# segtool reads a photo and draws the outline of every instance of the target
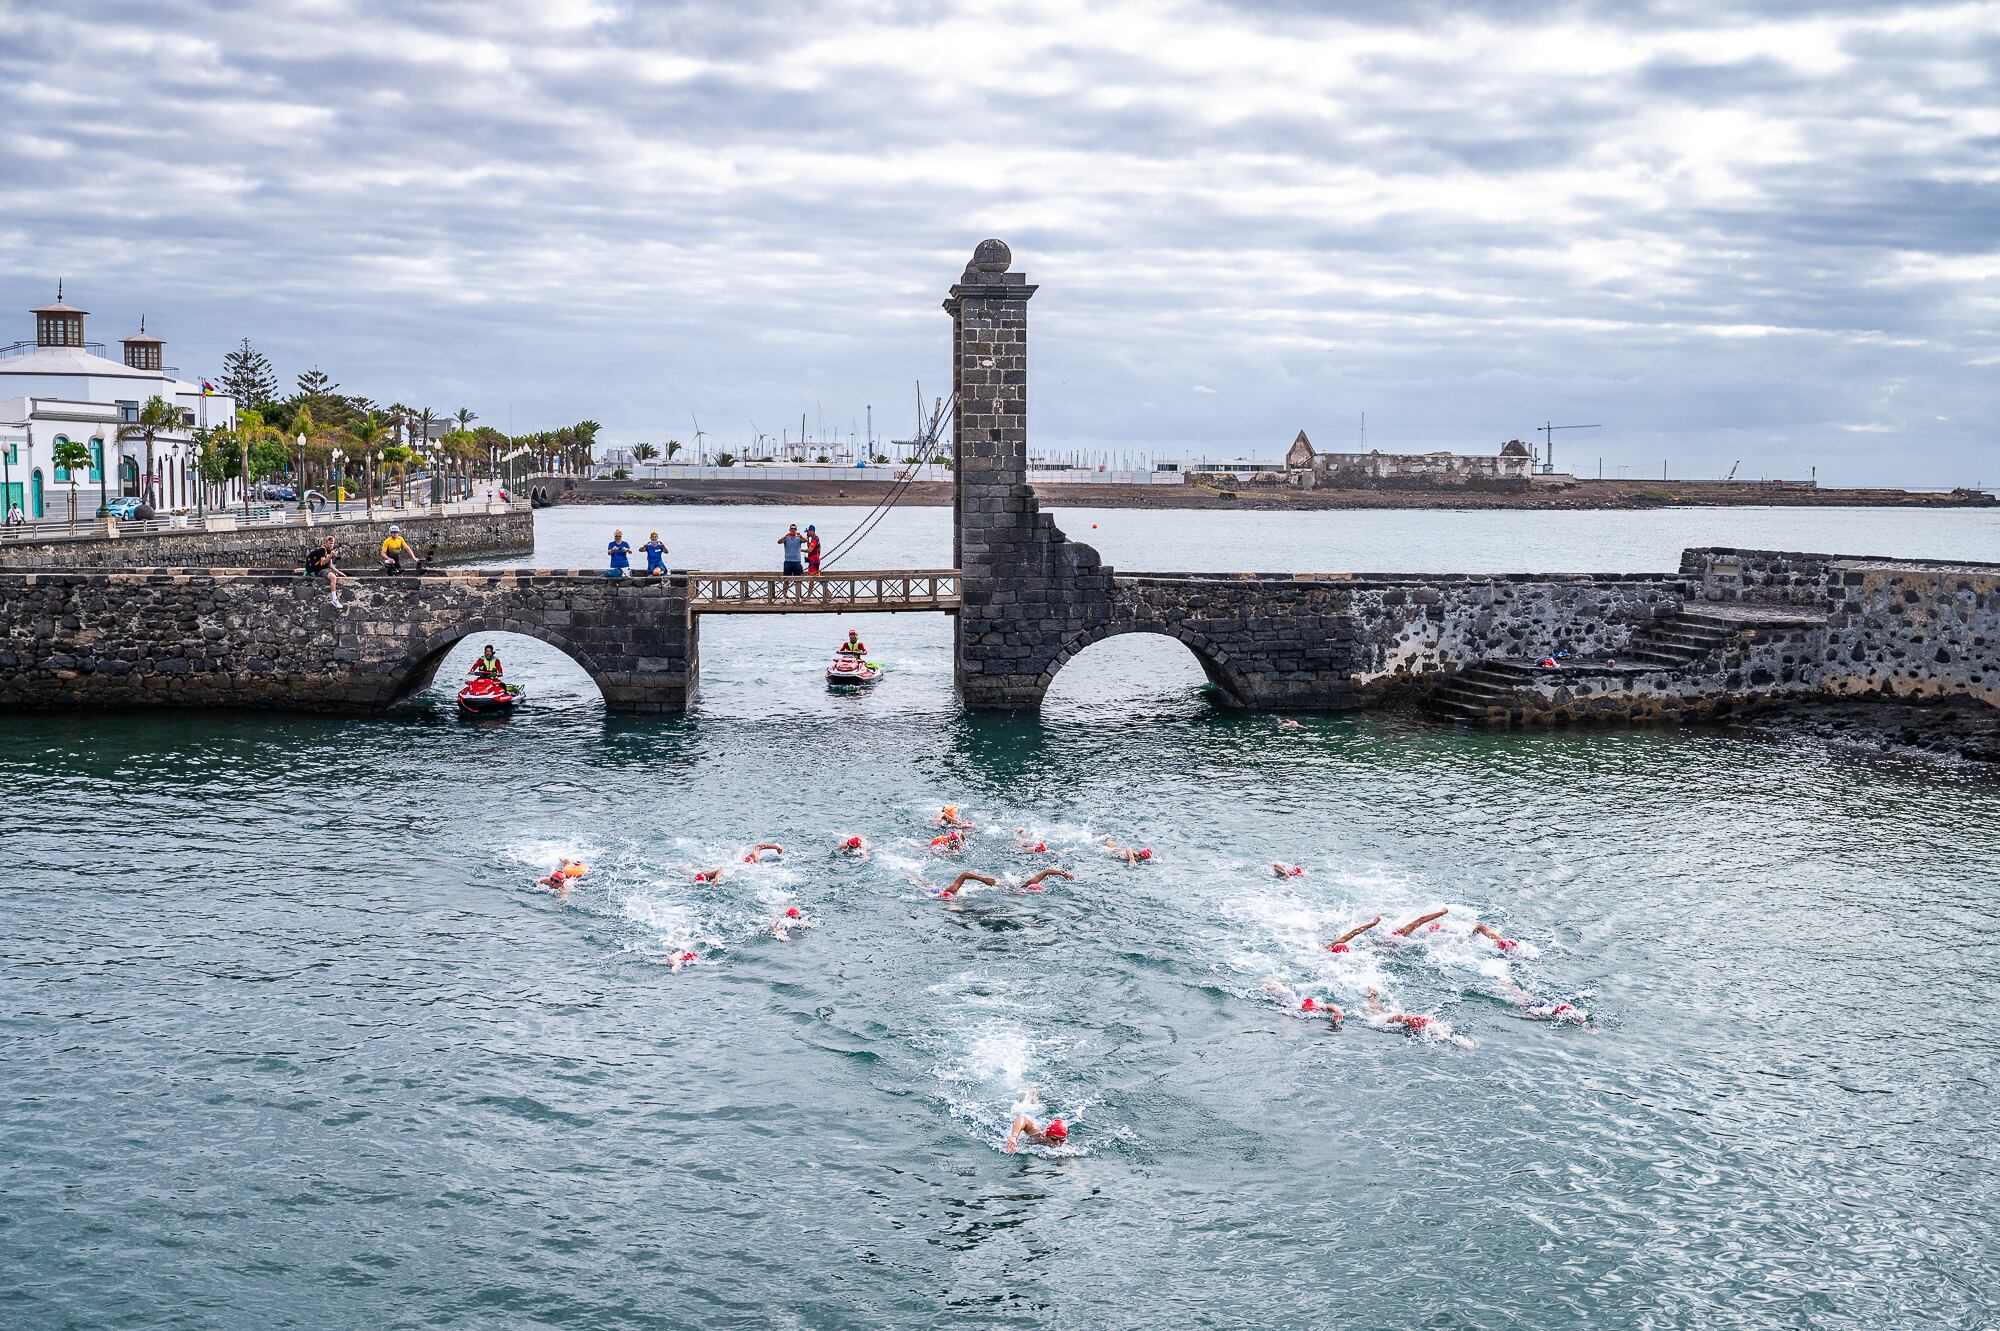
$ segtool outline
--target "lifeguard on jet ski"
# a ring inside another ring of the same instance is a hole
[[[524,694],[519,687],[506,684],[501,677],[505,672],[492,645],[487,643],[482,654],[470,668],[468,680],[456,697],[461,712],[470,716],[510,713]]]
[[[850,630],[847,639],[837,650],[827,670],[827,685],[835,687],[854,687],[870,685],[880,678],[883,667],[866,659],[867,646],[859,641],[857,632]]]

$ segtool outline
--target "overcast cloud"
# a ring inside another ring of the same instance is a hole
[[[246,334],[290,377],[315,362],[351,389],[536,429],[594,416],[612,440],[691,438],[690,411],[726,445],[812,416],[907,434],[917,378],[934,394],[947,382],[943,294],[979,238],[1001,236],[1034,282],[1030,431],[1038,449],[1275,456],[1302,426],[1321,448],[1351,446],[1364,410],[1372,447],[1489,449],[1547,419],[1606,426],[1558,438],[1559,461],[1648,473],[1805,475],[1836,482],[2000,483],[1993,410],[2000,343],[2000,4],[1409,4],[1209,3],[612,4],[590,0],[212,5],[165,0],[61,5],[0,0],[0,254],[1,340],[32,335],[25,312],[65,277],[96,338],[115,340],[147,312],[173,363],[206,374]]]

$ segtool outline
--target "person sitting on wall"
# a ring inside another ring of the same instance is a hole
[[[343,575],[337,566],[337,554],[335,538],[329,534],[321,545],[308,547],[305,559],[304,576],[311,578],[325,577],[328,586],[330,599],[336,607],[341,604],[337,590],[338,581]]]
[[[408,558],[416,568],[421,569],[422,562],[401,534],[400,526],[392,523],[380,549],[382,568],[384,572],[401,573],[404,558]]]

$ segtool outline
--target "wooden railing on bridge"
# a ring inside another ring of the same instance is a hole
[[[688,574],[692,608],[696,613],[725,614],[780,613],[835,613],[855,611],[951,611],[960,608],[959,570],[947,569],[825,573],[817,576],[785,576],[766,573],[692,572]]]

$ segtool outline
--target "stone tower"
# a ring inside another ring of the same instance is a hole
[[[1112,577],[1093,548],[1068,540],[1040,510],[1027,479],[1026,387],[1027,355],[1026,304],[1037,289],[1011,268],[1011,254],[1004,242],[983,240],[943,306],[952,318],[955,559],[962,572],[962,608],[958,617],[955,668],[961,701],[972,710],[1035,708],[1064,649],[1087,635],[1109,615]]]

